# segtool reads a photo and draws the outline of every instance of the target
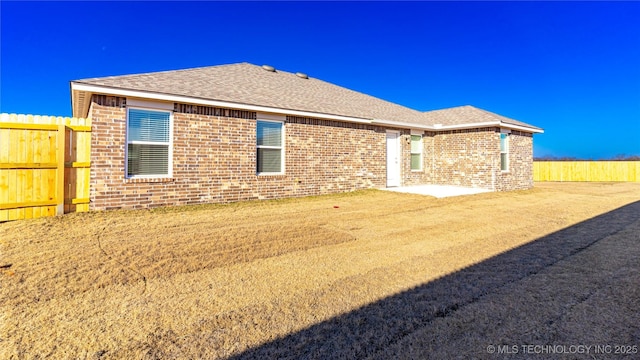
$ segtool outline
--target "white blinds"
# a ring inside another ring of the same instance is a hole
[[[257,121],[257,173],[281,173],[283,168],[282,166],[283,150],[282,151],[283,124],[278,122],[273,122]]]
[[[421,136],[417,135],[411,135],[411,153],[421,153],[422,149],[421,148]]]
[[[264,122],[258,121],[257,126],[257,146],[267,146],[280,147],[282,143],[282,123],[270,122]]]
[[[141,175],[168,175],[168,145],[131,144],[128,144],[128,176]]]
[[[263,172],[267,173],[272,172],[274,173],[281,172],[281,160],[282,158],[281,153],[282,149],[264,149],[258,148],[258,157],[257,161],[258,167],[258,172]]]
[[[507,134],[500,134],[500,151],[503,152],[508,152],[507,141]]]
[[[418,135],[411,135],[411,156],[410,160],[411,162],[411,170],[422,170],[422,136]]]
[[[127,153],[127,176],[160,176],[169,174],[170,122],[170,112],[136,109],[130,108],[128,111],[128,119],[127,136],[128,140]]]
[[[128,126],[128,137],[129,141],[162,142],[169,142],[170,116],[169,112],[154,111],[137,109],[129,109]]]

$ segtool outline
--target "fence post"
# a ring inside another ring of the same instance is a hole
[[[64,182],[65,168],[65,124],[59,124],[57,133],[57,147],[56,151],[57,159],[56,191],[56,196],[57,208],[56,215],[64,215],[64,188],[65,180]]]

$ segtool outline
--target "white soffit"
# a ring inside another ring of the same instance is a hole
[[[371,120],[346,116],[317,113],[306,111],[302,111],[276,108],[265,106],[236,103],[224,101],[203,99],[186,96],[154,93],[136,90],[130,90],[114,88],[84,84],[72,83],[73,90],[127,97],[143,98],[163,101],[202,105],[208,106],[221,107],[260,112],[285,114],[286,115],[321,118],[341,121],[371,124]]]
[[[492,122],[451,125],[443,125],[439,124],[431,125],[402,122],[378,119],[368,119],[345,116],[269,107],[265,106],[236,103],[224,101],[203,99],[180,95],[174,95],[148,92],[136,90],[131,90],[84,84],[71,82],[71,87],[72,91],[87,92],[87,97],[91,94],[102,94],[123,96],[128,98],[147,99],[151,100],[138,100],[150,103],[157,103],[152,100],[158,100],[160,103],[172,102],[238,109],[252,111],[259,113],[282,114],[296,116],[318,118],[364,124],[383,125],[407,129],[439,131],[478,128],[489,127],[494,126],[534,133],[543,133],[542,129],[533,128],[517,125],[509,124],[498,121]],[[127,104],[131,105],[128,100]]]

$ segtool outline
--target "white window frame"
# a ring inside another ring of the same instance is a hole
[[[499,138],[500,154],[500,169],[502,173],[507,173],[509,172],[510,160],[510,137],[511,131],[507,129],[501,129]],[[505,149],[503,152],[502,147],[503,146],[500,146],[502,142],[502,135],[505,135]],[[506,161],[505,168],[507,169],[503,169],[502,164],[502,154],[506,154],[505,159],[505,163]]]
[[[169,107],[165,104],[158,104],[158,106],[153,106],[153,103],[148,102],[149,106],[126,106],[126,113],[125,136],[125,153],[124,164],[125,170],[124,174],[126,179],[148,179],[173,178],[173,132],[174,120],[172,108],[169,111]],[[129,109],[145,110],[159,112],[165,112],[169,113],[169,142],[129,141]],[[137,144],[162,145],[168,145],[168,163],[167,174],[151,175],[129,175],[128,168],[128,144]]]
[[[420,165],[419,169],[415,169],[411,168],[412,173],[413,172],[419,172],[423,171],[423,166],[424,158],[423,154],[424,150],[423,141],[423,133],[422,131],[418,131],[412,130],[410,136],[410,168],[411,166],[411,155],[418,154],[416,153],[411,152],[411,144],[413,141],[412,137],[415,136],[419,136],[420,138],[419,145]]]
[[[256,136],[256,175],[284,175],[285,173],[285,120],[275,120],[272,118],[279,118],[276,116],[261,116],[258,114],[259,116],[256,121],[256,126],[255,130]],[[257,140],[258,122],[264,122],[277,123],[281,125],[281,146],[273,146],[257,145]],[[281,172],[258,172],[258,149],[277,149],[281,151]]]

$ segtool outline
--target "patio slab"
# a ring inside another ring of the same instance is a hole
[[[480,193],[491,192],[491,190],[480,188],[475,188],[447,185],[417,185],[413,186],[408,186],[384,188],[382,190],[416,194],[430,196],[438,198],[476,194]]]

